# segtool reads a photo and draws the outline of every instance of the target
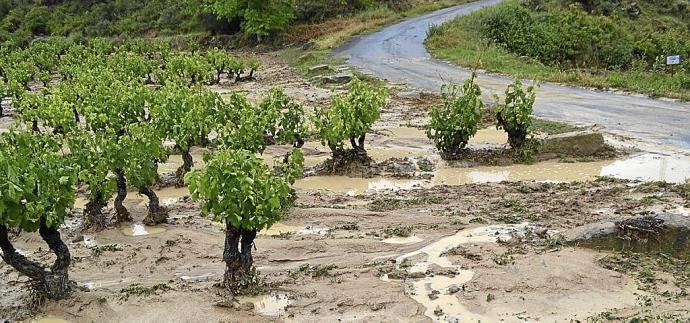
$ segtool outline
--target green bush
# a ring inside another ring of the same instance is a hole
[[[294,149],[282,168],[281,174],[276,174],[253,152],[241,150],[222,150],[206,160],[206,165],[203,169],[190,172],[186,177],[193,200],[203,200],[202,216],[212,215],[215,220],[226,224],[226,236],[223,259],[227,265],[223,283],[227,289],[235,295],[248,288],[247,281],[252,281],[256,271],[253,267],[252,249],[257,232],[270,227],[279,220],[291,201],[291,187],[297,174],[302,175],[303,159],[300,149]]]
[[[495,114],[497,122],[497,128],[505,130],[507,132],[510,145],[515,149],[519,149],[524,145],[529,134],[531,134],[533,105],[536,99],[536,94],[534,90],[534,86],[529,86],[524,90],[521,81],[515,80],[513,84],[509,85],[505,92],[505,98],[502,100],[496,95],[496,101],[504,101],[498,104],[495,110]]]
[[[470,138],[476,134],[478,130],[478,126],[481,121],[481,111],[484,105],[481,100],[481,90],[475,82],[476,75],[473,73],[471,77],[465,81],[462,85],[456,84],[449,84],[443,85],[441,95],[443,102],[443,106],[432,108],[430,112],[431,121],[426,132],[428,138],[432,140],[444,159],[455,159],[460,156],[461,151],[467,144]]]
[[[320,136],[322,144],[330,148],[334,159],[342,156],[345,151],[345,142],[349,140],[353,150],[360,155],[366,155],[365,144],[366,134],[370,131],[372,126],[380,118],[380,109],[384,107],[388,95],[385,89],[374,89],[355,77],[348,85],[348,95],[337,95],[332,98],[332,107],[318,110],[314,119],[314,124]]]

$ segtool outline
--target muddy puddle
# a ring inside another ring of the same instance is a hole
[[[175,173],[178,169],[183,163],[182,156],[177,154],[175,155],[170,155],[167,161],[158,165],[158,174]],[[203,158],[204,154],[209,151],[207,149],[195,147],[191,149],[191,153],[195,167],[201,167],[204,165]]]
[[[124,279],[120,279],[118,280],[96,281],[91,281],[80,283],[79,284],[79,285],[84,287],[90,291],[100,289],[104,289],[118,286],[123,285],[128,281]]]
[[[506,144],[508,140],[507,134],[503,131],[499,130],[494,127],[489,127],[478,130],[477,134],[469,140],[469,144],[479,144],[502,145]],[[381,132],[385,134],[389,134],[393,137],[406,138],[413,138],[422,141],[428,141],[428,139],[424,129],[409,127],[395,127],[393,128],[387,128]]]
[[[495,243],[500,239],[504,241],[510,240],[515,235],[524,235],[530,224],[526,223],[516,225],[496,225],[460,231],[454,235],[441,239],[415,251],[400,256],[396,258],[397,267],[411,273],[426,273],[432,266],[451,270],[457,273],[453,277],[449,277],[440,275],[428,276],[418,279],[407,279],[411,282],[409,296],[425,307],[425,315],[433,320],[439,320],[449,322],[474,322],[486,320],[480,315],[474,314],[465,308],[455,294],[462,289],[464,285],[474,277],[474,272],[452,264],[446,255],[449,250],[464,244]],[[390,281],[387,275],[381,278],[386,281]]]
[[[254,310],[257,314],[265,316],[279,316],[285,313],[286,308],[291,304],[290,294],[282,293],[273,293],[269,295],[265,295],[249,297],[239,297],[237,301],[241,304],[253,304]]]
[[[134,223],[132,224],[125,224],[120,226],[120,230],[124,235],[129,236],[144,236],[161,233],[167,230],[164,226],[149,226],[139,223]]]
[[[602,169],[601,175],[624,179],[646,181],[665,181],[671,183],[683,183],[690,179],[690,157],[678,155],[667,155],[651,153],[647,153],[627,159],[614,162]]]
[[[506,166],[483,166],[467,168],[449,166],[445,162],[441,162],[437,165],[438,169],[433,172],[433,177],[428,180],[419,180],[384,178],[379,177],[371,178],[352,178],[344,176],[320,176],[308,177],[298,181],[294,186],[299,190],[325,190],[352,195],[382,191],[394,191],[427,188],[440,185],[458,185],[488,183],[495,183],[505,181],[568,182],[593,180],[600,176],[607,176],[622,179],[649,181],[666,181],[672,183],[683,183],[690,179],[690,158],[682,156],[668,156],[657,154],[644,154],[618,161],[564,162],[553,160],[530,165],[518,164]]]
[[[339,193],[344,193],[352,196],[373,191],[392,191],[407,190],[424,187],[426,181],[418,180],[386,179],[387,178],[353,178],[345,176],[314,176],[298,180],[294,185],[295,189],[308,191],[313,190],[326,190]]]

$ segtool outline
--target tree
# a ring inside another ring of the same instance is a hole
[[[507,132],[510,145],[516,149],[521,148],[525,143],[527,137],[531,132],[533,106],[536,100],[536,94],[534,90],[534,86],[530,86],[524,91],[521,81],[516,79],[505,91],[505,97],[502,103],[497,105],[495,112],[497,123],[497,129],[502,129]],[[495,94],[495,99],[500,102],[502,100]]]
[[[373,89],[355,77],[348,85],[348,95],[334,95],[331,108],[318,110],[314,119],[314,123],[320,135],[322,144],[331,149],[333,158],[342,158],[346,152],[344,146],[345,141],[349,140],[353,150],[357,156],[366,156],[365,144],[366,134],[370,131],[372,126],[380,118],[380,109],[384,107],[388,95],[385,89]]]
[[[205,0],[200,7],[198,2],[192,1],[189,3],[202,12],[211,13],[221,19],[233,20],[237,20],[241,21],[241,27],[247,34],[256,36],[259,41],[263,38],[275,32],[284,30],[295,17],[292,0],[274,0],[270,1],[260,0]]]
[[[258,231],[269,228],[281,218],[284,210],[290,205],[291,185],[295,182],[296,176],[301,175],[303,164],[303,157],[300,149],[293,149],[291,156],[283,166],[281,174],[276,174],[259,158],[252,151],[241,150],[222,150],[206,161],[206,165],[203,169],[190,172],[185,179],[193,199],[203,201],[202,216],[213,215],[214,221],[224,221],[226,225],[226,236],[223,256],[226,266],[224,285],[232,294],[238,294],[254,281],[256,271],[253,267],[252,247]]]
[[[67,209],[73,206],[76,193],[76,174],[70,165],[69,159],[64,157],[62,151],[62,141],[53,136],[27,132],[10,132],[0,135],[0,248],[2,252],[2,259],[9,265],[30,278],[38,292],[50,299],[61,299],[68,296],[71,288],[69,282],[68,269],[71,261],[69,249],[61,239],[58,229],[63,222]],[[13,227],[29,232],[37,231],[56,256],[55,262],[49,269],[17,252],[10,241],[8,231]]]
[[[432,140],[444,159],[454,159],[458,157],[461,151],[467,144],[470,138],[476,134],[478,130],[478,126],[481,121],[481,112],[483,105],[481,98],[481,91],[478,85],[474,82],[476,75],[473,73],[471,77],[465,81],[462,85],[454,84],[443,85],[441,95],[444,106],[432,108],[430,112],[431,121],[426,132],[428,138]]]

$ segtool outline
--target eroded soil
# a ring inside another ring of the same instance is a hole
[[[254,262],[263,275],[264,285],[258,294],[233,300],[217,285],[223,274],[223,226],[199,215],[199,204],[191,201],[185,188],[162,187],[157,190],[162,202],[170,209],[170,223],[155,227],[139,225],[146,213],[146,200],[131,191],[125,203],[136,223],[113,227],[101,232],[81,232],[81,200],[61,231],[72,252],[71,278],[79,285],[70,300],[38,304],[32,296],[24,278],[0,261],[0,318],[81,322],[320,321],[427,321],[431,320],[534,321],[562,321],[596,319],[660,318],[685,320],[690,317],[690,298],[687,293],[689,266],[665,255],[642,256],[565,247],[557,232],[613,217],[665,212],[683,212],[689,206],[680,185],[636,182],[598,177],[609,174],[628,179],[663,180],[682,183],[689,174],[682,155],[637,154],[610,159],[584,160],[552,160],[532,165],[482,166],[444,163],[417,127],[426,123],[426,109],[437,100],[433,95],[398,96],[396,90],[368,142],[369,153],[380,168],[366,177],[328,176],[316,174],[315,167],[328,158],[329,151],[312,140],[305,147],[309,176],[296,183],[298,200],[280,223],[258,236]],[[222,83],[217,91],[244,90],[254,99],[278,85],[311,108],[328,105],[333,89],[320,88],[268,57],[264,57],[264,68],[257,81],[238,84]],[[38,235],[22,233],[12,239],[20,251],[47,263],[52,257]],[[487,127],[469,147],[504,147],[502,134]],[[288,147],[271,147],[264,156],[267,162],[284,155]],[[170,175],[180,164],[175,155],[159,172]],[[197,168],[201,165],[203,150],[193,151]]]

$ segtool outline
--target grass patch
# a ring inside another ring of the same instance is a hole
[[[159,293],[164,292],[171,290],[171,289],[166,283],[160,283],[162,284],[157,284],[149,287],[145,287],[138,284],[133,284],[128,287],[121,289],[120,293],[123,294],[123,298],[127,299],[131,296],[135,296],[148,297],[156,295],[159,295]]]
[[[299,267],[299,273],[304,275],[312,277],[310,278],[328,277],[332,276],[331,271],[337,268],[337,266],[333,264],[325,265],[310,265],[309,263],[305,263]]]
[[[533,130],[538,133],[549,135],[556,135],[571,132],[584,130],[584,128],[576,126],[561,122],[535,118],[533,121]]]
[[[434,57],[447,60],[456,65],[498,73],[511,75],[523,79],[532,79],[602,89],[617,89],[646,94],[652,96],[660,96],[690,100],[690,92],[688,88],[688,76],[680,69],[674,74],[663,71],[650,71],[643,68],[633,68],[626,70],[607,70],[599,68],[561,68],[547,65],[537,60],[512,53],[505,47],[487,40],[483,38],[482,27],[484,18],[501,10],[506,6],[515,5],[517,1],[509,1],[505,3],[475,12],[467,16],[459,17],[449,23],[431,28],[426,45]]]

